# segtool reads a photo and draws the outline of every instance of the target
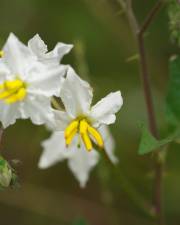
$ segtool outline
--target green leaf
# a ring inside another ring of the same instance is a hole
[[[168,3],[168,7],[169,23],[170,35],[172,42],[173,42],[180,46],[180,28],[179,30],[180,26],[179,22],[180,20],[180,5],[178,1],[179,0],[170,0],[166,3]]]
[[[161,140],[158,140],[152,136],[152,135],[148,130],[147,128],[143,126],[142,129],[142,134],[139,147],[138,152],[139,155],[143,155],[154,151],[173,141],[174,139],[174,135],[165,139]]]
[[[168,93],[166,99],[166,117],[169,124],[170,125],[175,128],[178,127],[179,127],[180,123],[180,57],[178,56],[174,56],[170,58],[169,67],[170,77]]]

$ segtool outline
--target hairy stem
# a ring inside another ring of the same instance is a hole
[[[126,0],[126,5],[120,3],[122,2],[118,0],[121,5],[125,11],[126,11],[129,22],[134,35],[137,41],[138,50],[140,59],[140,65],[142,81],[143,88],[145,101],[146,105],[148,118],[149,128],[151,132],[154,137],[158,138],[158,132],[155,113],[154,108],[151,90],[151,86],[149,78],[149,72],[147,63],[145,47],[144,40],[144,34],[149,26],[153,20],[155,16],[161,7],[163,3],[163,1],[161,0],[157,1],[155,5],[149,13],[143,23],[142,26],[139,25],[133,10],[132,4],[132,0]],[[157,152],[155,156],[155,170],[154,195],[153,199],[155,210],[156,217],[158,225],[164,225],[164,219],[162,203],[162,195],[163,173],[163,161],[160,159],[161,157],[159,152]]]

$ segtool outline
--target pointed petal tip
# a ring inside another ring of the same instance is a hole
[[[45,160],[41,157],[38,163],[38,168],[41,169],[47,169],[49,167],[46,160]]]

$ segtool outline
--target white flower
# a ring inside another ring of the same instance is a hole
[[[61,87],[60,96],[65,107],[65,111],[55,111],[55,123],[56,129],[60,131],[64,131],[66,143],[68,147],[77,133],[80,138],[81,138],[87,150],[89,151],[93,148],[92,141],[101,148],[103,148],[103,139],[97,129],[101,125],[105,124],[108,125],[114,123],[116,118],[115,113],[119,111],[123,103],[120,91],[115,92],[108,95],[91,108],[92,97],[93,97],[92,89],[87,82],[84,81],[77,76],[72,68],[68,68],[67,76],[64,80]]]
[[[107,125],[115,122],[115,113],[121,108],[123,101],[119,91],[110,94],[104,98],[93,107],[90,106],[93,97],[92,90],[88,83],[80,79],[75,73],[72,68],[69,68],[67,75],[62,84],[60,94],[63,104],[64,102],[65,111],[54,111],[55,118],[51,127],[60,131],[54,132],[50,138],[42,143],[44,149],[39,162],[39,168],[47,168],[56,163],[65,159],[68,159],[68,165],[77,179],[79,180],[81,187],[84,187],[88,179],[90,171],[98,163],[98,153],[93,146],[92,141],[101,148],[104,148],[106,154],[113,163],[117,163],[118,161],[114,154],[114,141],[106,126]]]
[[[58,49],[58,55],[54,49],[51,53],[44,54],[42,57],[47,58],[53,63],[44,63],[44,60],[38,60],[35,55],[30,49],[17,39],[15,35],[11,33],[8,38],[0,54],[1,57],[0,62],[0,120],[5,128],[11,124],[15,123],[16,119],[20,118],[25,119],[30,118],[34,124],[44,124],[47,120],[52,118],[52,111],[50,101],[50,97],[53,95],[59,95],[60,84],[62,77],[66,72],[67,68],[65,66],[55,63],[65,53],[65,49],[61,55]],[[35,53],[38,55],[42,55],[42,49],[37,47]],[[33,44],[31,43],[30,45],[32,48]],[[67,51],[70,49],[67,47]]]
[[[65,143],[64,134],[63,132],[54,132],[49,139],[46,140],[42,142],[43,150],[43,152],[40,158],[39,162],[39,166],[41,169],[45,169],[53,165],[66,159],[68,160],[68,166],[76,178],[79,182],[81,187],[85,187],[86,184],[88,180],[90,171],[94,168],[97,163],[99,159],[99,157],[98,153],[94,149],[90,152],[86,151],[84,146],[83,143],[79,143],[79,145],[77,148],[78,136],[75,137],[68,149],[67,148]],[[106,152],[108,156],[113,163],[117,163],[119,161],[118,160],[114,154],[114,141],[107,127],[106,126],[102,126],[99,131],[105,141],[104,146]]]

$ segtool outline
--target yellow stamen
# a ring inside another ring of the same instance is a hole
[[[104,147],[104,143],[101,135],[97,130],[89,125],[88,127],[88,131],[96,141],[99,147],[102,148]]]
[[[9,89],[7,90],[17,89],[21,88],[24,84],[22,83],[24,82],[18,79],[17,80],[9,81],[5,81],[4,84],[5,88]]]
[[[17,80],[6,81],[2,84],[0,84],[0,99],[5,101],[7,104],[11,104],[24,99],[27,93],[26,88],[26,86],[22,80],[16,79]]]
[[[4,89],[4,84],[0,84],[0,89]]]
[[[11,96],[6,98],[5,101],[5,102],[9,104],[14,103],[18,101],[19,101],[23,100],[26,95],[26,89],[25,88],[21,88],[17,93],[18,94],[11,95]]]
[[[87,133],[88,125],[88,124],[85,119],[84,119],[80,121],[80,125],[79,130],[80,134],[84,134]]]
[[[4,55],[4,51],[1,50],[0,53],[0,57],[1,59]]]
[[[79,124],[78,120],[74,120],[74,122],[73,120],[65,130],[65,138],[68,138],[71,134],[73,131],[77,129]]]
[[[68,147],[71,143],[78,130],[77,129],[77,128],[73,130],[69,136],[65,139],[66,143],[66,147]]]
[[[7,104],[11,104],[17,102],[18,100],[16,95],[13,95],[9,97],[4,100]]]
[[[93,141],[97,143],[97,145],[101,148],[103,148],[104,145],[103,140],[101,135],[96,129],[89,125],[89,123],[87,120],[87,119],[80,117],[82,118],[77,118],[77,119],[71,122],[65,130],[65,138],[66,146],[68,147],[71,143],[74,137],[78,132],[79,134],[79,138],[80,136],[82,140],[85,146],[85,147],[88,151],[92,150],[93,146],[92,147],[92,142]],[[91,138],[92,140],[91,142]]]
[[[87,132],[82,134],[81,135],[82,139],[85,146],[88,151],[91,151],[92,149],[92,144]]]
[[[90,151],[92,148],[92,144],[87,132],[88,128],[88,124],[85,119],[84,119],[80,121],[80,126],[79,131],[85,146],[88,151]]]
[[[20,89],[17,94],[17,99],[20,101],[24,99],[27,93],[25,88],[24,87]]]
[[[8,97],[12,94],[10,91],[4,91],[0,93],[0,99],[4,99]]]

